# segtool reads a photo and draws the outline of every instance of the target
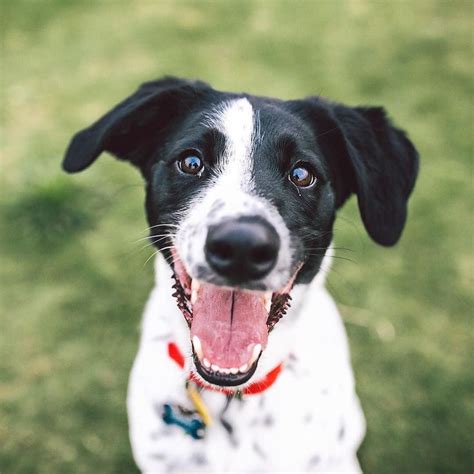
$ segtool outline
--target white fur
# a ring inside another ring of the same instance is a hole
[[[207,114],[203,121],[207,127],[218,129],[225,137],[225,149],[224,156],[220,158],[216,175],[199,195],[190,202],[179,227],[176,237],[176,245],[179,254],[189,274],[194,278],[198,277],[198,267],[207,265],[204,254],[205,242],[208,228],[227,219],[243,216],[260,216],[274,226],[280,238],[281,246],[275,267],[261,282],[268,290],[277,291],[285,285],[292,275],[291,260],[292,253],[288,228],[274,205],[266,199],[257,194],[252,173],[253,154],[261,139],[258,114],[254,114],[253,107],[247,99],[243,98],[224,103],[211,115]]]
[[[316,279],[308,287],[296,287],[293,294],[295,304],[271,334],[265,356],[260,363],[259,372],[251,380],[256,380],[269,370],[283,361],[285,367],[275,384],[262,394],[246,396],[243,401],[233,400],[225,417],[234,426],[235,439],[231,439],[217,418],[225,403],[225,395],[208,391],[201,393],[214,419],[214,424],[208,428],[206,438],[202,440],[193,440],[178,427],[165,425],[160,414],[164,403],[179,403],[189,407],[184,385],[188,371],[192,367],[189,331],[171,293],[171,271],[161,255],[157,259],[157,282],[145,309],[140,346],[130,378],[128,401],[130,436],[135,460],[142,471],[149,473],[180,472],[360,472],[356,453],[365,432],[365,422],[355,391],[347,340],[342,322],[334,302],[323,286],[323,278]],[[167,355],[167,344],[171,341],[176,342],[187,356],[186,370],[182,370]]]
[[[239,188],[243,190],[252,190],[252,156],[255,133],[253,108],[247,99],[243,98],[227,102],[221,105],[213,115],[207,115],[205,122],[209,128],[214,128],[221,132],[226,138],[226,146],[225,155],[221,169],[225,181],[234,188]]]

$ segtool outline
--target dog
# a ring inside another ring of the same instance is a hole
[[[336,214],[350,196],[356,195],[362,221],[370,237],[381,246],[392,246],[399,240],[407,218],[407,203],[418,173],[418,153],[404,131],[393,126],[382,107],[349,107],[318,96],[286,101],[240,93],[219,92],[204,82],[169,77],[146,83],[89,127],[75,134],[66,152],[62,168],[71,174],[88,168],[104,151],[139,168],[146,185],[146,209],[151,241],[159,251],[156,261],[156,283],[144,312],[139,350],[131,373],[127,400],[131,445],[135,461],[142,472],[361,472],[356,453],[365,434],[365,421],[355,389],[346,334],[338,310],[323,284],[334,252],[331,245]]]

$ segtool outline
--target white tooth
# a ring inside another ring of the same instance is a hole
[[[221,367],[220,372],[226,375],[230,374],[230,369],[226,368],[222,368]]]
[[[237,368],[230,368],[230,374],[235,375],[238,373],[239,369]]]
[[[192,341],[194,350],[197,356],[200,360],[203,358],[203,352],[201,343],[200,339],[196,336],[193,336]]]
[[[209,369],[211,366],[211,365],[208,359],[204,358],[202,361],[203,365],[207,368]]]
[[[248,364],[246,364],[242,365],[239,369],[239,370],[241,373],[245,373],[246,372],[248,368]]]
[[[211,367],[212,371],[216,372],[220,371],[220,367],[218,365],[214,364],[212,364]]]
[[[261,344],[256,344],[253,349],[252,355],[248,363],[249,366],[251,366],[257,359],[261,352],[262,348]]]
[[[191,288],[194,290],[198,291],[201,285],[200,281],[197,279],[193,279],[191,284]]]
[[[196,301],[198,297],[198,292],[200,288],[201,284],[199,280],[197,279],[193,279],[191,283],[191,302],[193,305]]]
[[[267,311],[268,312],[270,312],[272,301],[271,303],[272,297],[272,292],[266,292],[264,296],[264,304]]]

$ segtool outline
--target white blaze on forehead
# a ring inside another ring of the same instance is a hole
[[[192,278],[200,278],[198,268],[208,268],[204,250],[209,227],[242,216],[259,216],[267,221],[276,229],[281,241],[281,247],[275,267],[261,283],[267,288],[275,290],[280,288],[289,281],[291,268],[291,251],[289,231],[278,211],[271,202],[263,197],[256,187],[253,177],[253,162],[256,145],[262,141],[263,137],[260,133],[259,112],[254,110],[250,102],[245,97],[220,103],[213,111],[204,114],[203,123],[206,127],[219,131],[224,136],[225,146],[222,155],[217,157],[211,178],[207,180],[200,193],[192,198],[177,231],[176,244],[180,257]],[[218,283],[214,279],[211,283]]]
[[[235,179],[238,177],[241,184],[245,183],[250,184],[252,165],[253,142],[255,138],[255,116],[253,108],[249,101],[245,98],[230,101],[223,104],[219,110],[215,112],[212,116],[208,116],[206,122],[224,135],[225,139],[225,153],[219,162],[219,172]]]

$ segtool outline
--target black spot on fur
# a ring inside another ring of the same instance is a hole
[[[320,456],[319,455],[315,455],[311,457],[308,463],[308,467],[310,468],[314,468],[315,467],[319,464],[320,460]]]
[[[191,462],[197,465],[202,466],[208,464],[208,461],[206,457],[203,453],[193,453],[193,454],[191,457]]]
[[[268,427],[273,426],[275,421],[273,416],[270,414],[266,414],[263,419],[262,421],[263,425]]]
[[[166,459],[166,455],[164,453],[156,452],[158,453],[153,453],[148,456],[151,458],[157,460],[164,460]]]
[[[205,278],[210,278],[212,275],[210,271],[207,267],[200,265],[197,266],[197,271],[201,277],[202,278],[207,279]]]
[[[254,451],[263,459],[266,459],[267,456],[266,455],[262,449],[257,442],[254,442],[252,446]]]
[[[341,425],[338,433],[338,437],[339,441],[342,441],[345,435],[345,425],[342,423]]]

